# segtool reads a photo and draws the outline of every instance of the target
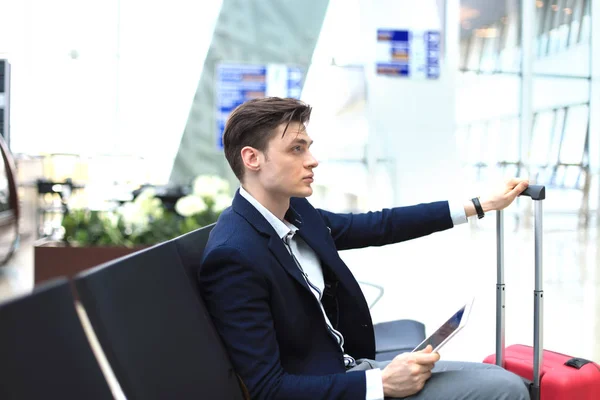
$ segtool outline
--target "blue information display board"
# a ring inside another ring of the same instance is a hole
[[[378,29],[377,34],[376,63],[377,75],[383,75],[396,76],[419,79],[438,79],[440,72],[440,44],[441,36],[439,31],[396,30],[386,29]]]
[[[303,74],[301,68],[278,64],[261,65],[241,64],[218,64],[216,72],[216,80],[217,148],[223,150],[222,136],[227,118],[235,108],[248,100],[273,96],[285,97],[300,99]]]

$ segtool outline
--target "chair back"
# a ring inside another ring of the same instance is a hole
[[[117,378],[128,399],[162,399],[166,398],[189,399],[243,399],[236,375],[218,335],[204,306],[184,269],[176,244],[169,241],[110,262],[79,274],[75,279],[75,285],[93,327]]]
[[[188,277],[192,283],[192,286],[199,292],[199,285],[197,277],[197,272],[201,264],[205,248],[209,238],[210,233],[216,224],[212,224],[178,237],[172,240],[175,244],[180,255],[182,263]]]
[[[96,399],[100,400],[113,399],[111,392],[92,350],[74,305],[74,300],[68,280],[61,277],[36,287],[32,293],[8,301],[0,305],[0,399]]]

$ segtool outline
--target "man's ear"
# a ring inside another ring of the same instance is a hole
[[[251,171],[258,171],[260,168],[260,153],[257,149],[247,146],[241,149],[241,157],[244,164],[247,169]]]

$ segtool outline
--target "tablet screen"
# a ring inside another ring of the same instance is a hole
[[[465,306],[464,306],[459,310],[445,323],[436,331],[428,338],[416,348],[412,351],[419,351],[425,349],[427,345],[431,345],[434,350],[455,331],[459,328],[465,311]]]

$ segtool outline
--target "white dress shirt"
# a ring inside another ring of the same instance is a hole
[[[302,238],[295,234],[298,228],[287,221],[283,221],[278,218],[267,209],[242,187],[239,188],[240,195],[256,208],[272,226],[285,245],[288,250],[297,260],[298,265],[308,285],[318,302],[328,328],[333,337],[337,340],[344,355],[346,366],[352,366],[355,360],[344,352],[344,339],[342,334],[334,329],[322,306],[321,299],[324,288],[324,280],[321,263],[317,255],[306,243]],[[380,369],[371,369],[366,371],[366,400],[384,400],[383,385]],[[454,226],[468,221],[463,207],[460,202],[449,202],[451,216]]]

